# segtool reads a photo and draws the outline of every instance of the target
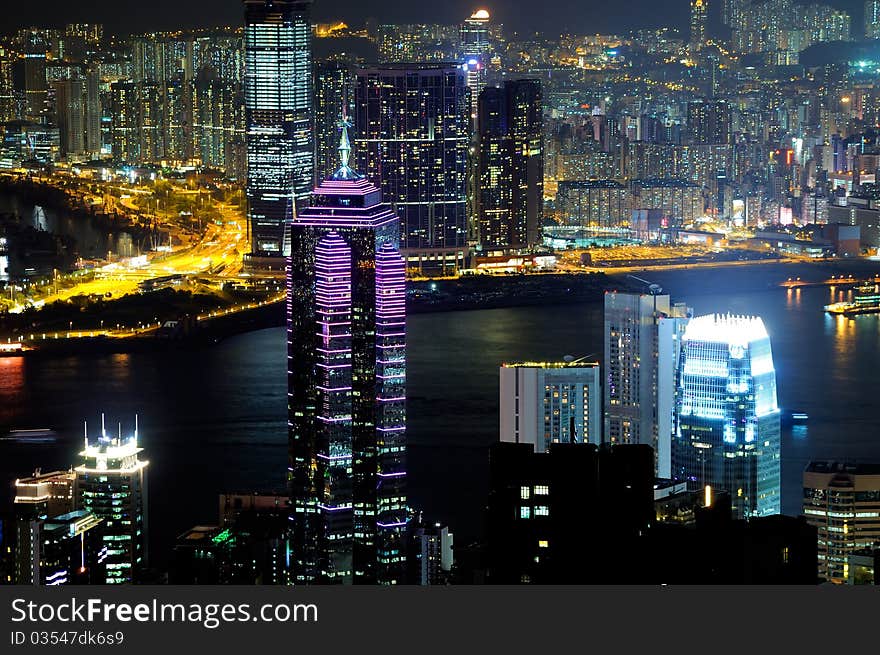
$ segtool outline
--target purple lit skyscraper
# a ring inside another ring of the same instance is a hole
[[[334,583],[401,584],[404,565],[403,536],[406,522],[405,453],[405,266],[398,249],[400,244],[398,217],[381,199],[381,190],[348,167],[349,145],[347,127],[343,127],[340,147],[342,166],[315,189],[313,206],[302,209],[290,227],[291,255],[287,263],[289,456],[289,480],[291,499],[290,580],[295,584]]]

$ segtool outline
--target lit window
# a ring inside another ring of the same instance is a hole
[[[550,543],[546,540],[539,540],[538,543],[539,548],[548,548]]]
[[[549,495],[549,487],[545,485],[536,485],[534,488],[535,495]]]
[[[522,486],[521,489],[521,499],[526,500],[530,498],[530,488],[527,486]]]
[[[520,508],[520,518],[523,519],[527,519],[531,518],[531,508],[524,506]]]
[[[549,514],[549,507],[545,506],[536,506],[535,509],[535,516],[548,516]]]

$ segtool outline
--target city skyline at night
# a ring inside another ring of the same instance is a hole
[[[20,6],[0,39],[0,480],[0,583],[35,585],[343,586],[546,585],[859,585],[877,583],[877,418],[880,300],[880,55],[880,7],[777,0],[685,0],[650,6],[448,4],[437,8],[292,0],[237,0],[200,13],[187,4],[168,14],[161,1],[128,32],[109,9],[68,21],[61,10],[31,24]],[[82,435],[81,419],[101,412],[101,433]],[[133,429],[116,421],[133,413]]]

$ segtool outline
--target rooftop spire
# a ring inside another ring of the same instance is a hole
[[[338,124],[341,129],[340,142],[337,149],[340,156],[340,166],[330,179],[337,180],[356,180],[363,177],[350,168],[349,163],[351,147],[348,131],[352,124],[351,120],[348,116],[344,105],[343,104],[342,116]]]

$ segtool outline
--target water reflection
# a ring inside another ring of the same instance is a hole
[[[17,414],[24,399],[24,356],[0,357],[0,422],[5,422]]]

